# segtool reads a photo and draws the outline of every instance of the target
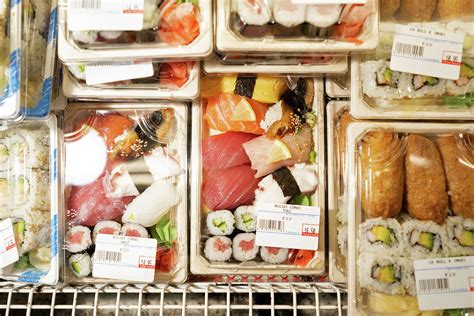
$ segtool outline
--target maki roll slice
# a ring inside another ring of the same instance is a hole
[[[446,225],[447,227],[447,246],[449,255],[454,256],[470,255],[474,255],[474,219],[465,218],[458,216],[454,216],[452,217],[448,217]]]
[[[230,211],[226,210],[217,210],[219,211],[210,212],[208,215],[206,220],[208,229],[211,234],[217,236],[228,235],[232,234],[234,229],[234,225],[235,221],[234,216]]]
[[[235,210],[234,214],[235,220],[235,224],[236,228],[242,231],[247,232],[254,232],[256,229],[256,211],[254,207],[252,206],[240,206]]]
[[[96,242],[97,236],[98,234],[119,235],[120,235],[121,229],[121,224],[118,223],[114,221],[101,221],[96,224],[93,231],[93,235],[92,235],[94,243]]]
[[[217,261],[221,262],[230,260],[232,253],[232,242],[230,238],[223,236],[214,236],[206,240],[204,251],[205,257],[211,261]]]
[[[126,223],[122,226],[121,231],[121,235],[132,237],[148,238],[149,236],[148,231],[142,226],[137,224],[131,223]]]
[[[263,261],[273,264],[281,264],[285,262],[288,258],[289,254],[289,249],[285,248],[270,247],[266,247],[262,246],[260,249],[260,255]]]
[[[256,235],[253,233],[242,233],[235,236],[233,240],[233,257],[238,261],[244,262],[247,261],[254,260],[259,251],[259,247],[255,244]]]
[[[384,219],[380,218],[370,219],[367,220],[359,226],[359,238],[361,250],[363,252],[381,253],[382,252],[388,255],[402,255],[403,251],[403,240],[401,227],[397,220],[393,219]]]
[[[67,231],[65,239],[66,239],[66,249],[72,253],[76,253],[87,250],[92,244],[91,232],[89,228],[84,226],[79,225],[71,228]]]
[[[445,228],[431,221],[409,220],[402,224],[402,229],[405,246],[412,259],[419,259],[426,258],[441,257],[445,255],[445,251],[447,240],[446,232]]]
[[[85,277],[91,274],[92,270],[92,264],[91,257],[86,253],[78,253],[80,254],[75,254],[69,257],[68,262],[68,266],[70,270],[75,276],[80,278]]]

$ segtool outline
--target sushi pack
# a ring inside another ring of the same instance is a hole
[[[428,279],[421,278],[417,266],[424,264],[419,260],[469,256],[473,256],[474,182],[474,157],[473,126],[467,124],[405,123],[351,123],[348,128],[347,158],[349,162],[348,180],[348,265],[349,313],[370,315],[388,313],[420,313],[420,309],[442,309],[455,307],[433,308],[435,302],[441,298],[438,292],[423,292]],[[422,307],[419,295],[433,294],[430,307]]]
[[[26,123],[19,126],[0,131],[0,218],[2,222],[7,219],[11,221],[11,226],[14,237],[12,246],[16,247],[18,258],[14,263],[0,269],[1,277],[8,280],[34,283],[55,284],[59,281],[60,252],[58,239],[60,220],[58,197],[59,186],[57,173],[59,160],[57,156],[58,150],[57,123],[53,115],[47,121]]]
[[[120,267],[114,278],[118,283],[134,279],[123,271],[129,263],[143,268],[138,273],[152,268],[152,279],[146,282],[184,282],[187,276],[187,200],[187,151],[187,113],[185,104],[173,103],[157,103],[153,104],[105,104],[90,104],[86,107],[70,103],[65,111],[65,179],[66,191],[65,200],[67,229],[65,235],[66,264],[64,280],[78,282],[104,282],[103,275],[98,272],[101,265]],[[154,243],[157,247],[144,268],[136,262],[127,262],[127,253],[99,241],[100,235],[108,235],[112,238],[129,243],[140,242],[140,246],[129,251],[135,252]]]
[[[344,4],[318,5],[295,4],[285,0],[245,0],[241,1],[233,0],[217,1],[216,14],[216,50],[221,53],[269,54],[282,53],[297,53],[301,54],[316,53],[346,54],[349,50],[353,53],[367,51],[375,49],[378,43],[378,1],[369,0],[363,5]]]
[[[351,93],[351,73],[349,69],[345,74],[341,75],[335,75],[327,76],[325,83],[326,94],[331,98],[337,98],[335,99],[345,98],[349,98]]]
[[[282,77],[259,76],[218,76],[214,78],[206,78],[201,89],[202,105],[193,107],[193,151],[191,212],[191,272],[198,274],[321,274],[324,270],[324,253],[323,224],[320,228],[319,246],[316,251],[296,248],[287,248],[258,246],[256,242],[258,222],[257,211],[260,205],[267,203],[318,206],[323,210],[325,198],[324,181],[324,140],[321,136],[324,123],[323,119],[322,82],[315,79],[296,78],[293,82],[295,86],[291,89]],[[321,210],[321,224],[325,213]]]

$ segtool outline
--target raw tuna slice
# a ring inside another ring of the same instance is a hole
[[[242,146],[245,143],[256,137],[256,135],[246,133],[234,132],[227,132],[219,135],[211,136],[203,140],[202,145],[202,162],[203,168],[206,172],[212,169],[226,169],[232,167],[250,163],[250,161]]]
[[[280,140],[285,143],[289,149],[292,155],[292,158],[271,163],[267,163],[267,159],[271,148],[275,140],[271,140],[264,135],[251,140],[243,145],[244,149],[251,161],[252,169],[257,171],[255,177],[262,177],[267,175],[282,167],[294,165],[294,164],[306,162],[309,158],[310,153],[313,147],[312,136],[312,132],[310,127],[304,125],[297,133],[287,134]]]
[[[212,210],[229,209],[233,209],[239,206],[253,204],[256,189],[260,180],[255,178],[255,172],[247,165],[243,165],[221,170],[212,170],[207,176],[202,188],[202,197],[205,204]]]

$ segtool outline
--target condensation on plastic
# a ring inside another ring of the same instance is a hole
[[[160,64],[154,62],[155,73],[153,77],[144,78],[94,85],[87,85],[85,81],[85,72],[75,73],[69,67],[74,67],[77,69],[84,69],[84,65],[71,65],[63,67],[63,90],[66,97],[76,99],[157,99],[182,100],[192,100],[198,96],[199,90],[199,82],[200,62],[190,62],[170,61],[168,64],[171,70],[165,71],[160,71]],[[186,69],[185,78],[180,78],[176,77],[177,74],[171,73],[174,66]]]
[[[12,1],[6,0],[1,0],[0,7],[0,118],[11,121],[19,121],[23,118],[20,112],[20,77],[21,75],[20,67],[21,50],[20,52],[21,40],[21,0]]]
[[[329,27],[316,27],[307,22],[305,17],[298,25],[291,27],[285,27],[276,22],[272,12],[265,0],[258,1],[251,3],[254,7],[267,15],[263,20],[252,22],[263,25],[250,25],[238,14],[239,6],[245,1],[224,0],[217,1],[216,16],[217,27],[216,38],[216,46],[218,51],[222,53],[238,53],[251,54],[266,53],[271,54],[280,52],[301,54],[328,53],[335,55],[339,54],[360,53],[375,49],[378,43],[378,24],[379,18],[378,1],[369,0],[365,6],[373,8],[366,19],[366,14],[362,14],[364,21],[362,29],[355,35],[344,37],[341,33],[350,29],[358,28],[361,24],[353,25],[348,25],[339,18],[330,23]],[[287,14],[286,16],[295,16],[295,14]]]
[[[199,12],[199,35],[188,44],[170,44],[159,41],[158,30],[153,29],[134,32],[124,32],[118,39],[118,43],[110,43],[110,41],[103,41],[94,45],[82,43],[75,41],[72,33],[67,29],[67,1],[61,0],[59,10],[59,25],[58,56],[63,63],[80,63],[104,61],[109,62],[110,60],[121,61],[126,61],[142,59],[152,59],[154,60],[179,57],[182,58],[198,58],[208,56],[212,51],[213,44],[212,27],[212,0],[198,0]],[[132,41],[135,36],[142,37],[143,41]],[[86,31],[88,35],[92,32],[97,36],[98,31]],[[158,25],[162,24],[162,21],[158,21]],[[151,36],[152,41],[146,39]],[[163,15],[158,14],[160,19]]]
[[[207,259],[204,254],[204,244],[206,239],[210,237],[206,232],[206,214],[208,210],[201,199],[201,188],[205,176],[202,167],[201,144],[203,137],[215,134],[219,132],[209,128],[204,121],[204,103],[202,99],[193,104],[192,134],[193,136],[191,189],[191,272],[195,274],[211,275],[215,274],[274,275],[278,274],[305,275],[316,275],[324,273],[325,269],[324,251],[325,251],[324,225],[320,225],[319,240],[319,247],[311,261],[304,268],[289,264],[273,264],[264,262],[259,259],[240,263],[234,259],[226,262],[213,262]],[[315,206],[319,206],[321,210],[321,223],[325,222],[325,174],[324,139],[324,115],[323,82],[319,79],[312,78],[314,85],[314,91],[312,111],[317,114],[317,123],[313,130],[313,140],[316,152],[316,165],[318,184],[316,191],[311,195]],[[296,83],[295,78],[287,77],[286,84],[290,87]]]
[[[361,245],[359,227],[365,220],[378,216],[377,211],[381,209],[374,207],[378,205],[389,209],[383,218],[393,218],[401,224],[411,219],[407,213],[406,205],[402,202],[407,195],[404,160],[420,168],[420,164],[430,164],[432,169],[444,169],[441,176],[437,172],[437,178],[422,179],[427,176],[426,172],[411,173],[412,178],[409,182],[430,185],[434,183],[446,183],[438,177],[445,177],[444,173],[448,168],[448,164],[455,163],[457,167],[450,165],[450,168],[465,168],[463,172],[451,172],[451,176],[458,177],[457,184],[462,177],[471,178],[474,171],[474,148],[471,136],[474,132],[473,124],[413,123],[408,122],[402,123],[355,123],[350,125],[348,130],[347,157],[349,166],[348,173],[348,194],[346,200],[348,207],[348,290],[349,314],[361,314],[365,315],[415,312],[419,313],[416,297],[409,296],[404,284],[398,295],[384,293],[368,288],[361,288],[361,269],[371,269],[358,259],[368,253]],[[409,138],[416,135],[425,137],[423,142],[438,140],[431,145],[431,150],[422,150],[426,157],[420,157],[409,149]],[[453,160],[449,162],[441,154],[436,158],[441,151],[439,146],[443,146],[439,140],[450,136],[456,139],[455,146],[458,152],[444,149],[445,154],[454,155]],[[433,223],[428,219],[436,220],[432,212],[414,214],[412,209],[411,213],[425,223]],[[446,187],[446,208],[453,210],[453,199],[457,198],[455,193],[448,195]],[[420,187],[422,195],[416,199],[437,199],[442,202],[437,192],[431,198],[422,194],[424,189]],[[389,258],[390,254],[380,250],[373,252],[381,258]],[[449,190],[472,190],[472,186],[464,187],[465,183],[460,187],[450,187]],[[381,181],[390,186],[384,191],[382,186],[376,184]],[[408,268],[412,263],[413,257],[406,256]],[[399,263],[402,258],[395,256]],[[444,257],[449,254],[443,250]],[[472,199],[467,192],[466,198]],[[405,250],[402,257],[408,255]],[[454,215],[460,216],[457,210]],[[472,175],[461,174],[468,172]],[[433,254],[425,257],[432,258]],[[443,224],[440,229],[445,229]]]
[[[100,222],[97,217],[90,215],[75,221],[78,211],[74,206],[81,207],[86,201],[73,201],[77,197],[92,185],[92,190],[87,195],[89,200],[102,199],[102,205],[111,198],[93,194],[98,192],[93,187],[102,176],[110,175],[110,182],[114,177],[111,172],[121,164],[124,174],[128,174],[133,183],[128,183],[138,190],[139,194],[135,191],[131,197],[123,196],[119,199],[124,208],[114,216],[110,216],[101,220],[111,220],[121,224],[123,215],[134,198],[139,198],[148,187],[162,180],[171,185],[172,195],[167,203],[174,205],[163,212],[159,219],[149,218],[156,210],[147,210],[151,214],[146,215],[144,208],[133,211],[143,213],[141,223],[148,225],[151,221],[155,224],[165,218],[170,220],[177,233],[176,240],[167,245],[158,241],[157,258],[154,282],[166,282],[181,283],[186,280],[188,259],[187,252],[187,112],[186,104],[161,102],[142,104],[121,103],[83,104],[68,104],[65,113],[65,197],[66,231],[74,226],[81,225],[88,227],[92,233],[96,222]],[[91,273],[83,277],[76,276],[71,272],[68,260],[71,255],[65,237],[65,264],[63,276],[66,282],[83,283],[102,283],[106,282],[123,283],[128,281],[119,278],[115,280],[109,279],[94,278]],[[152,150],[159,152],[154,157],[162,161],[159,166],[157,161],[144,162],[144,154]],[[77,253],[88,253],[93,256],[94,244]],[[155,176],[150,168],[150,163],[162,173]],[[149,226],[147,230],[150,238],[154,226]],[[160,112],[161,120],[157,121],[155,115]],[[68,153],[78,155],[69,157]],[[133,141],[127,143],[126,138]],[[155,142],[150,146],[151,141]]]
[[[11,218],[14,224],[23,221],[22,240],[20,235],[15,235],[20,260],[0,270],[0,277],[11,281],[53,285],[57,283],[59,279],[61,248],[59,244],[59,235],[62,228],[61,215],[59,211],[59,164],[60,158],[58,150],[59,145],[57,123],[56,116],[50,116],[45,120],[25,121],[0,131],[0,140],[1,154],[0,173],[1,219]],[[35,251],[44,256],[40,266],[36,261],[30,262],[30,258],[39,256]]]

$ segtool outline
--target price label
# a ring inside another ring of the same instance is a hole
[[[154,73],[152,62],[142,63],[124,62],[126,63],[105,63],[89,65],[85,65],[85,73],[86,83],[89,85],[94,85],[133,79],[152,77]]]
[[[17,247],[13,230],[13,227],[11,219],[7,219],[0,222],[0,268],[7,266],[17,261],[18,261],[19,257]]]

